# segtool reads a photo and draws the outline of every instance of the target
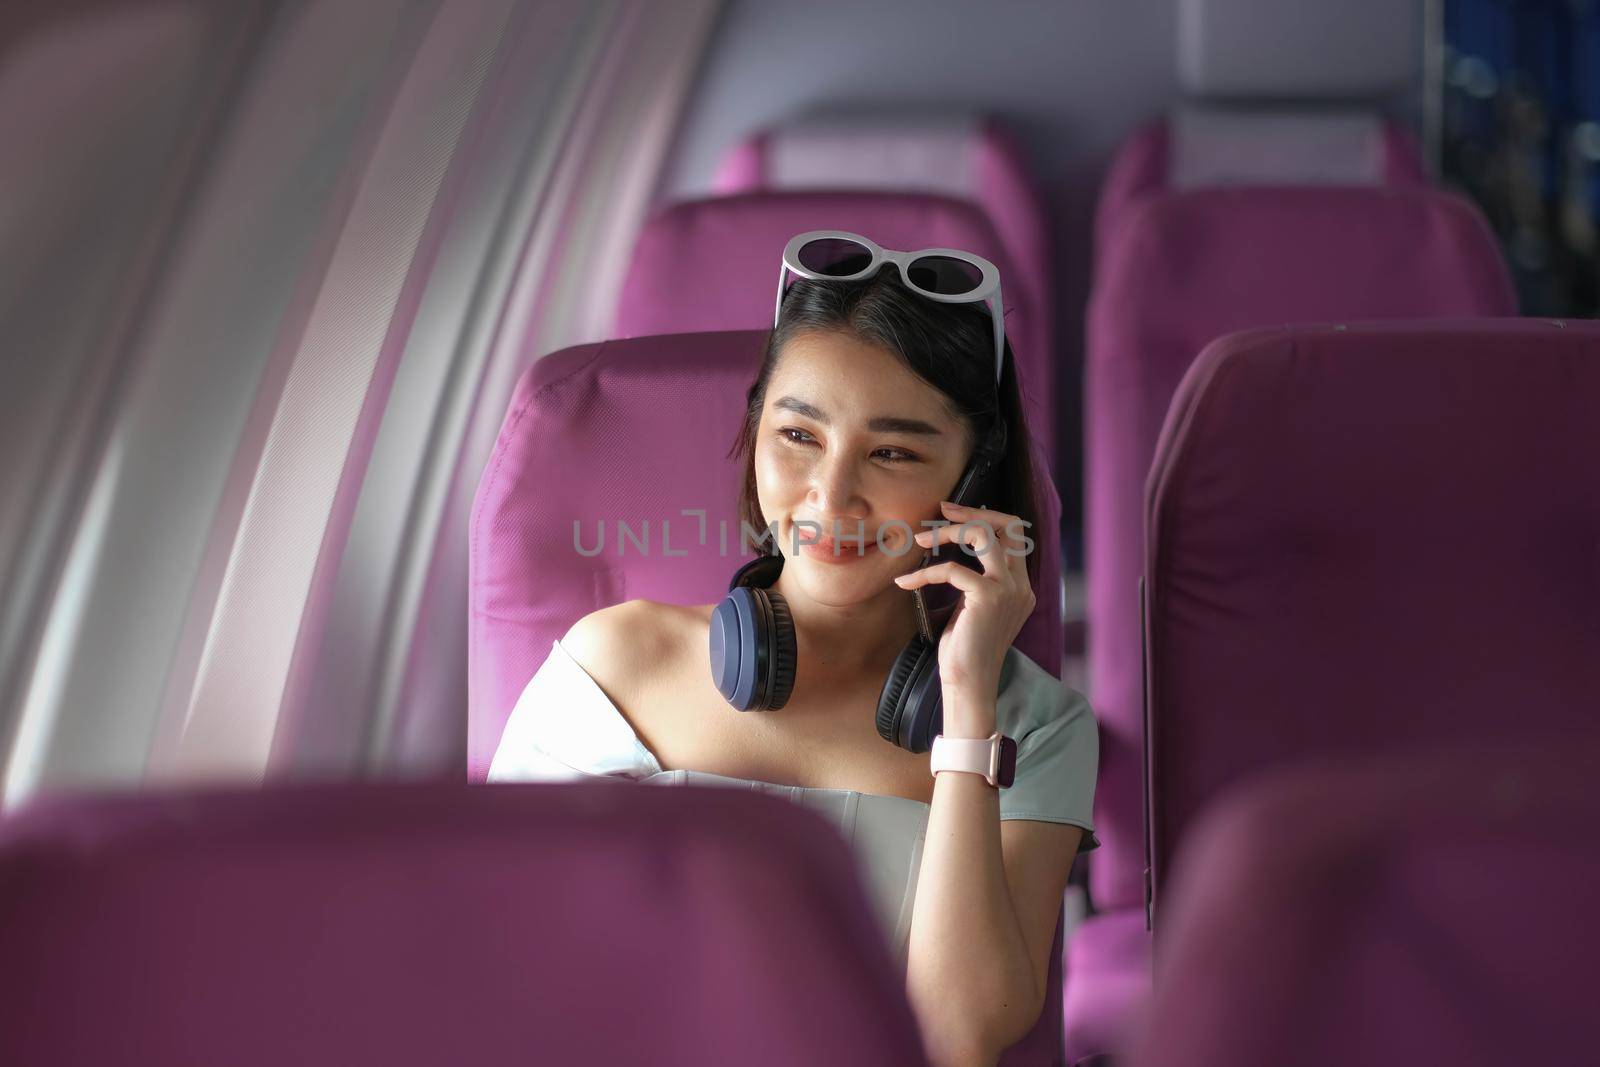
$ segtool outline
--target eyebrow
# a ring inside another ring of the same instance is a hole
[[[937,436],[942,435],[942,431],[928,422],[917,419],[892,416],[876,416],[869,420],[868,427],[869,431]],[[775,401],[775,408],[790,411],[825,425],[830,425],[830,421],[826,414],[814,406],[792,396],[784,396]]]

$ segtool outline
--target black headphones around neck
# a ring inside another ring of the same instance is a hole
[[[713,612],[710,628],[710,666],[717,689],[739,711],[775,711],[786,705],[794,687],[797,659],[795,626],[785,598],[770,588],[782,573],[785,557],[768,553],[741,566],[731,580],[728,594]],[[942,730],[942,699],[937,660],[937,642],[955,609],[954,604],[926,611],[928,637],[920,630],[898,655],[881,690],[876,713],[877,732],[887,741],[917,754],[930,750],[933,738]],[[950,499],[961,504],[991,477],[1005,451],[1005,422],[999,419],[988,447],[972,460]],[[970,566],[977,562],[958,549],[954,557]]]

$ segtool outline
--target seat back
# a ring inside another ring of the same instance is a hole
[[[1235,107],[1226,109],[1189,106],[1169,117],[1145,124],[1117,149],[1100,187],[1094,215],[1094,238],[1097,266],[1108,255],[1135,210],[1150,197],[1173,191],[1222,186],[1285,187],[1348,185],[1426,186],[1429,182],[1416,139],[1402,127],[1371,112],[1257,112]]]
[[[1183,847],[1171,899],[1157,936],[1156,993],[1135,1067],[1264,1067],[1270,1065],[1406,1067],[1442,1063],[1479,1067],[1510,1063],[1578,1063],[1593,1059],[1592,972],[1600,935],[1586,917],[1600,891],[1600,851],[1592,830],[1600,814],[1600,751],[1592,740],[1523,753],[1517,747],[1316,765],[1251,781],[1218,801]]]
[[[573,623],[594,610],[635,598],[708,605],[721,599],[736,568],[753,554],[742,550],[737,502],[741,471],[729,453],[736,439],[769,330],[702,334],[673,334],[575,347],[541,358],[521,378],[477,493],[471,520],[468,725],[469,777],[482,781],[515,701],[558,639]],[[1034,537],[1040,554],[1038,604],[1015,646],[1054,674],[1060,670],[1059,545],[1054,537]],[[1061,505],[1051,482],[1040,479],[1040,526],[1054,531]]]
[[[1100,906],[1136,904],[1143,899],[1142,807],[1140,803],[1142,704],[1138,579],[1143,572],[1144,486],[1168,404],[1187,367],[1209,340],[1232,331],[1282,322],[1512,314],[1514,307],[1510,285],[1492,235],[1476,211],[1462,199],[1429,190],[1343,187],[1323,189],[1214,189],[1158,196],[1142,206],[1102,273],[1091,302],[1086,375],[1086,481],[1089,684],[1102,732],[1096,820],[1103,844],[1091,866],[1095,900]]]
[[[1381,106],[1387,96],[1408,90],[1414,77],[1420,16],[1414,5],[1381,0],[1357,0],[1334,8],[1320,0],[1180,0],[1176,37],[1179,82],[1185,101],[1171,116],[1144,126],[1119,149],[1102,184],[1094,225],[1097,259],[1108,253],[1134,208],[1151,194],[1221,185],[1272,187],[1339,184],[1426,185],[1426,169],[1414,138],[1398,124],[1384,118]]]
[[[1147,564],[1150,818],[1154,884],[1158,905],[1171,858],[1200,811],[1230,787],[1257,772],[1322,755],[1362,755],[1476,739],[1505,742],[1531,734],[1592,732],[1600,715],[1600,469],[1593,460],[1600,415],[1600,324],[1504,319],[1498,322],[1380,323],[1254,331],[1220,340],[1201,355],[1178,390],[1150,473]]]
[[[224,1063],[247,1067],[441,1064],[462,1062],[629,1063],[926,1064],[904,987],[875,927],[846,843],[818,816],[784,800],[725,790],[583,783],[497,786],[389,784],[114,797],[47,804],[0,821],[0,1026],[7,1062],[58,1065]]]
[[[760,191],[849,189],[933,193],[970,200],[988,217],[1017,271],[1016,282],[1027,291],[1029,304],[1047,315],[1054,302],[1049,219],[1038,186],[1019,141],[993,117],[956,114],[865,114],[811,116],[761,130],[728,150],[713,179],[713,189],[720,195]]]
[[[1044,313],[1026,287],[1010,283],[1017,270],[989,219],[972,202],[934,194],[840,191],[832,192],[760,192],[675,203],[652,217],[641,231],[620,298],[616,332],[621,338],[670,333],[771,328],[783,249],[791,236],[808,230],[833,229],[859,233],[888,248],[912,251],[935,246],[968,250],[994,262],[1002,274],[1006,334],[1014,354],[1030,429],[1046,457],[1053,457],[1055,373]]]

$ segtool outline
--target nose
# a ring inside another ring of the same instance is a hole
[[[842,524],[852,524],[868,510],[860,494],[860,477],[855,464],[847,456],[833,455],[823,459],[813,468],[808,498],[809,510],[824,521],[830,523],[837,519]],[[834,531],[830,529],[825,531],[830,537]]]

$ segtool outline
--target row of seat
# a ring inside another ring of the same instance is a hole
[[[1590,461],[1600,403],[1600,325],[1505,318],[1494,321],[1347,323],[1255,330],[1214,341],[1186,372],[1166,415],[1144,494],[1145,842],[1159,967],[1141,1063],[1564,1061],[1579,1058],[1582,1011],[1568,992],[1584,954],[1568,925],[1597,885],[1596,856],[1572,821],[1586,818],[1600,727],[1600,479]],[[1347,761],[1342,771],[1317,768],[1329,756]],[[1118,1048],[1134,1041],[1126,1018]]]
[[[1089,313],[1084,393],[1087,458],[1085,481],[1088,680],[1102,736],[1095,820],[1104,846],[1090,862],[1090,891],[1097,911],[1069,950],[1068,1027],[1094,1046],[1118,1032],[1117,1011],[1105,1011],[1106,990],[1136,990],[1149,953],[1141,941],[1146,867],[1143,833],[1144,711],[1139,579],[1148,573],[1144,491],[1168,408],[1199,352],[1213,337],[1280,322],[1513,315],[1514,295],[1492,235],[1475,209],[1456,197],[1423,187],[1216,188],[1146,195],[1102,253]],[[1352,433],[1361,433],[1360,417],[1377,398],[1351,394]],[[1202,765],[1208,756],[1190,751],[1184,758]]]
[[[1286,326],[1232,335],[1213,343],[1185,373],[1165,418],[1143,496],[1143,627],[1127,729],[1141,746],[1126,759],[1144,818],[1127,817],[1127,834],[1104,833],[1111,864],[1092,873],[1149,879],[1148,893],[1159,902],[1166,869],[1199,813],[1232,785],[1255,773],[1324,754],[1375,754],[1476,737],[1509,741],[1531,734],[1594,732],[1600,676],[1600,609],[1595,562],[1600,539],[1600,482],[1589,460],[1600,402],[1600,331],[1591,323],[1503,320]],[[1070,1045],[1091,1051],[1123,1047],[1131,1034],[1148,961],[1144,893],[1138,888],[1082,925],[1069,947],[1066,1015]]]
[[[1145,493],[1149,820],[1158,980],[1138,1037],[1114,1035],[1142,1064],[1389,1063],[1575,1061],[1588,1051],[1583,977],[1598,946],[1582,911],[1600,885],[1592,778],[1600,760],[1600,477],[1592,460],[1600,407],[1600,323],[1462,320],[1283,327],[1232,334],[1207,347],[1184,376],[1167,415]],[[915,1028],[844,843],[801,807],[741,792],[560,785],[485,787],[398,785],[113,798],[40,804],[0,823],[0,1039],[21,1063],[374,1060],[400,1065],[463,1055],[537,1054],[564,1062],[732,1060],[918,1064]],[[559,415],[604,400],[621,379],[656,379],[650,360],[740,335],[617,342],[560,353],[530,370],[507,428],[572,429]],[[519,456],[497,449],[474,529],[474,565],[515,552],[519,522],[570,538],[571,524],[517,512],[500,490],[531,473]],[[474,622],[527,610],[508,583],[474,606]]]
[[[35,806],[0,823],[0,1047],[9,1062],[60,1066],[207,1062],[327,1065],[374,1061],[397,1067],[484,1058],[573,1063],[925,1065],[901,983],[870,930],[871,917],[846,848],[814,813],[769,797],[695,789],[651,791],[544,783],[536,786],[370,785],[97,798]],[[1235,789],[1196,826],[1182,852],[1160,959],[1158,991],[1133,1059],[1135,1067],[1233,1067],[1584,1062],[1591,1046],[1587,977],[1600,943],[1583,915],[1600,888],[1600,854],[1590,830],[1600,812],[1600,748],[1591,741],[1554,748],[1523,743],[1372,761],[1319,761]]]

